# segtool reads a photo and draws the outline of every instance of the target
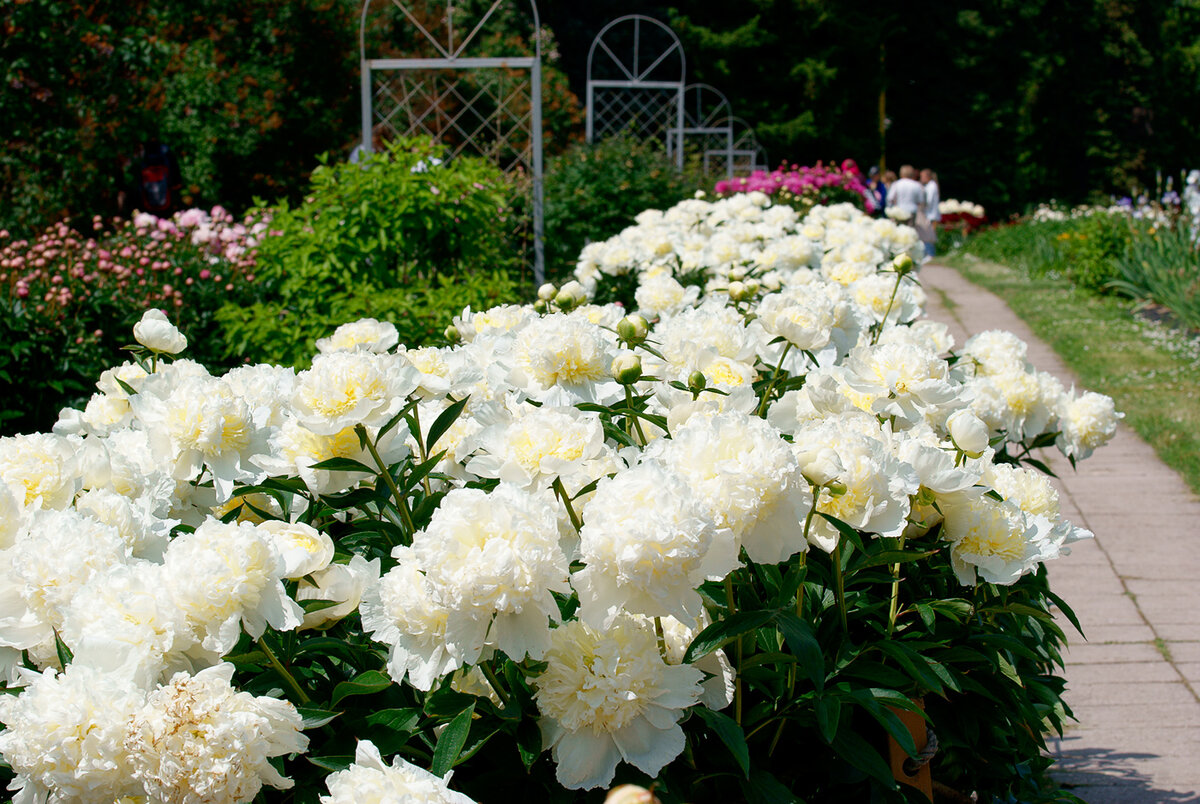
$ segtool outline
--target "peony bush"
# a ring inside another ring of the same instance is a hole
[[[64,410],[52,432],[0,438],[0,666],[8,694],[0,697],[0,747],[17,801],[248,801],[276,789],[299,801],[595,800],[616,783],[640,783],[665,801],[907,800],[884,758],[887,737],[914,758],[917,742],[896,712],[922,712],[939,739],[934,774],[980,796],[1046,797],[1041,731],[1063,726],[1059,619],[1074,615],[1048,588],[1046,564],[1092,534],[1065,521],[1036,449],[1055,445],[1074,463],[1110,439],[1119,418],[1109,398],[1068,388],[1028,363],[1024,344],[1007,332],[982,332],[957,348],[944,326],[922,319],[915,231],[841,203],[800,213],[757,192],[644,212],[632,228],[583,250],[573,281],[540,289],[537,303],[464,311],[447,330],[451,346],[408,348],[390,323],[360,319],[319,340],[309,369],[247,364],[218,377],[186,357],[185,339],[160,312],[142,318],[132,359],[104,371],[85,407]],[[633,307],[594,303],[617,286],[633,288]]]
[[[839,166],[835,162],[827,165],[819,161],[813,166],[792,165],[788,170],[786,163],[773,171],[755,170],[748,176],[718,181],[713,190],[719,198],[742,192],[762,192],[779,202],[794,206],[803,214],[816,205],[832,205],[840,203],[851,203],[869,213],[875,212],[876,196],[865,184],[863,175],[854,160],[846,159]]]

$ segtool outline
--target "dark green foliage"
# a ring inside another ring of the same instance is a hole
[[[1134,236],[1128,247],[1115,262],[1116,273],[1108,285],[1114,291],[1143,303],[1154,303],[1167,307],[1180,325],[1194,331],[1200,331],[1200,248],[1185,221],[1175,227],[1159,226]]]
[[[413,346],[444,343],[444,330],[465,306],[478,310],[519,300],[523,295],[519,285],[507,271],[498,270],[457,275],[440,275],[431,282],[382,290],[353,290],[322,297],[320,306],[300,313],[301,305],[274,301],[247,306],[227,305],[218,310],[217,319],[222,328],[226,357],[306,368],[316,351],[315,340],[328,336],[341,324],[368,317],[393,323],[398,329],[401,343]]]
[[[254,195],[295,191],[300,187],[315,155],[350,140],[356,123],[356,4],[343,0],[299,0],[283,4],[261,0],[201,0],[184,4],[119,0],[85,3],[74,0],[34,0],[5,4],[0,11],[0,74],[6,90],[0,94],[0,118],[6,126],[0,152],[0,227],[31,229],[62,217],[117,212],[117,193],[133,185],[138,165],[133,161],[138,143],[156,135],[174,151],[181,166],[183,205],[219,201],[236,208],[247,205]]]
[[[443,163],[444,152],[427,140],[398,140],[359,164],[325,164],[314,172],[310,192],[303,203],[294,207],[284,202],[272,213],[271,236],[264,239],[258,253],[258,281],[268,301],[252,306],[228,304],[218,312],[227,357],[305,366],[314,353],[314,340],[329,335],[336,326],[368,316],[393,322],[399,330],[401,342],[414,346],[439,341],[452,316],[468,306],[478,309],[517,300],[520,291],[512,273],[520,266],[510,233],[510,189],[496,169],[479,158],[463,157]]]
[[[703,180],[692,172],[679,173],[667,159],[662,149],[655,144],[622,136],[608,139],[594,145],[578,144],[564,154],[548,161],[545,182],[546,265],[548,278],[561,280],[573,270],[580,251],[588,242],[607,239],[634,223],[635,216],[646,209],[665,209],[692,195]]]

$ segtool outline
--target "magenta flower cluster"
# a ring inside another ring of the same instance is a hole
[[[714,189],[718,196],[723,197],[737,193],[759,191],[771,196],[784,196],[783,200],[800,199],[814,204],[836,202],[844,195],[861,199],[861,204],[869,214],[875,211],[876,201],[874,194],[865,185],[861,171],[853,160],[847,159],[839,166],[833,163],[826,165],[819,161],[813,166],[788,165],[784,164],[770,172],[758,170],[747,176],[717,182]]]

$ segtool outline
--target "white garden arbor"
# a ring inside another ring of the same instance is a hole
[[[769,171],[766,151],[757,140],[752,129],[746,121],[739,117],[731,115],[719,121],[719,125],[728,125],[733,133],[730,147],[705,150],[703,154],[703,168],[706,173],[725,173],[727,177],[746,176],[757,170]]]
[[[475,13],[449,0],[388,0],[375,4],[400,11],[403,22],[411,27],[419,50],[429,56],[407,56],[403,58],[369,57],[367,43],[367,26],[373,0],[364,0],[360,21],[362,148],[369,153],[379,140],[425,134],[444,146],[451,158],[464,153],[480,155],[495,162],[502,170],[528,180],[535,284],[544,282],[543,177],[540,20],[535,0],[527,0],[533,54],[499,55],[481,52],[486,27],[504,13],[519,13],[516,0],[495,0],[471,5]],[[528,226],[521,226],[521,234],[528,238]]]
[[[671,129],[668,141],[668,156],[674,158],[673,146],[677,140],[685,150],[690,149],[702,155],[712,151],[731,152],[735,146],[735,134],[731,116],[732,108],[726,96],[714,87],[707,84],[691,84],[684,88],[684,126],[680,129]],[[724,160],[726,178],[732,178],[734,174],[733,159]],[[702,161],[706,174],[709,170],[710,160]]]
[[[630,14],[609,22],[595,37],[588,54],[586,100],[586,131],[588,143],[625,132],[641,139],[660,140],[679,168],[683,165],[682,131],[685,126],[684,96],[686,63],[681,43],[673,31],[658,20],[639,14]]]

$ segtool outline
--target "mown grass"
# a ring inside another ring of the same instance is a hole
[[[1127,424],[1154,448],[1162,459],[1182,475],[1194,492],[1200,494],[1200,342],[1162,324],[1146,321],[1133,315],[1128,300],[1098,295],[1079,289],[1063,278],[1031,277],[1026,272],[984,261],[960,251],[943,260],[970,280],[1001,297],[1038,337],[1047,342],[1079,377],[1085,388],[1112,395]]]

